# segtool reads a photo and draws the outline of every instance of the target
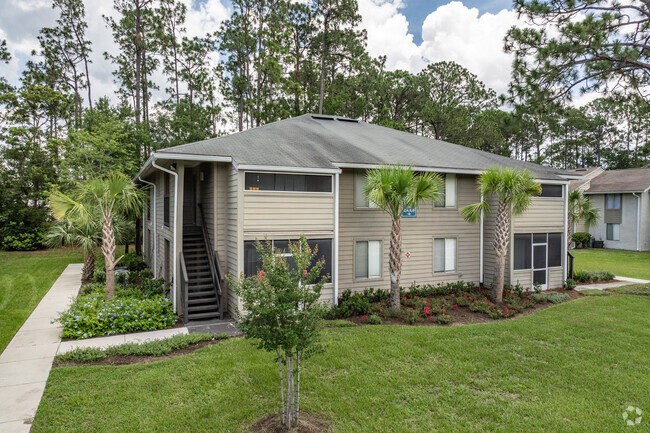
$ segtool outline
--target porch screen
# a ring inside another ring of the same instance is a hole
[[[321,275],[330,275],[328,282],[331,282],[332,270],[331,264],[332,262],[332,239],[308,239],[307,243],[312,250],[318,247],[318,252],[315,260],[319,260],[323,259],[325,263],[321,271]],[[244,275],[249,276],[256,275],[262,268],[262,261],[257,250],[255,241],[244,241]],[[277,255],[284,256],[290,267],[295,267],[295,263],[293,260],[289,247],[289,242],[295,243],[299,240],[276,240],[270,241]],[[265,241],[261,243],[265,246]]]

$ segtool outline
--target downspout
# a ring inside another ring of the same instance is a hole
[[[479,256],[479,273],[478,280],[480,286],[482,287],[484,282],[483,271],[483,211],[481,208],[481,233],[479,241],[479,249],[480,247]],[[483,200],[483,193],[481,193],[481,203]]]
[[[152,166],[164,172],[174,176],[174,210],[173,249],[173,273],[172,290],[173,306],[174,312],[177,312],[177,253],[177,234],[178,218],[177,220],[178,212],[178,173],[157,165],[154,158],[152,161]]]
[[[638,194],[634,192],[631,194],[637,198],[637,211],[636,232],[636,251],[640,251],[640,232],[641,210],[641,196],[637,195]]]
[[[337,172],[334,177],[334,249],[334,279],[333,283],[334,287],[334,305],[338,305],[338,284],[339,280],[338,276],[339,252],[339,184],[340,176]]]
[[[157,278],[157,230],[156,225],[157,219],[156,214],[157,216],[156,196],[157,196],[155,183],[150,182],[145,180],[138,176],[138,179],[142,182],[149,185],[153,187],[153,250],[154,251],[153,258],[153,270],[154,278]],[[143,211],[143,221],[145,221],[145,214]]]
[[[569,187],[568,183],[564,185],[563,190],[565,199],[564,214],[564,224],[563,243],[562,241],[563,249],[563,257],[562,261],[563,265],[563,283],[567,280],[568,254],[568,242],[567,238],[568,234],[568,197]]]

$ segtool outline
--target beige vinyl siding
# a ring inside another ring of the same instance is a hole
[[[519,284],[525,289],[530,290],[533,288],[532,279],[532,270],[514,270],[512,274],[512,284]],[[562,288],[564,284],[563,275],[563,267],[553,267],[548,269],[547,277],[548,281],[547,287],[550,289]]]
[[[565,198],[546,198],[538,197],[532,199],[532,204],[528,210],[522,215],[513,217],[513,231],[516,233],[535,233],[564,231],[564,212]]]
[[[333,232],[334,226],[334,195],[329,193],[274,192],[267,191],[244,191],[244,230],[246,234],[257,233],[262,234],[272,232],[293,233],[298,234],[310,232]]]
[[[418,208],[416,218],[403,218],[401,223],[402,231],[403,253],[410,252],[411,258],[403,258],[401,285],[408,286],[412,283],[420,284],[457,281],[461,280],[479,282],[479,256],[480,228],[479,224],[470,224],[464,221],[458,210],[460,207],[477,202],[480,198],[476,186],[475,177],[459,175],[457,187],[457,208],[434,208],[433,203],[423,203]],[[371,287],[387,289],[390,285],[388,258],[391,226],[391,218],[380,209],[354,209],[354,170],[344,170],[340,176],[339,267],[339,291],[349,288],[355,290]],[[382,240],[382,272],[380,279],[355,279],[354,266],[354,243],[359,240]],[[433,273],[433,242],[433,238],[457,238],[457,258],[456,271],[445,273]]]
[[[242,173],[238,172],[232,165],[228,165],[227,182],[227,236],[226,253],[227,273],[234,277],[238,277],[242,270],[243,238],[243,206],[238,205],[243,202],[242,181]],[[239,302],[237,297],[229,289],[227,305],[231,314],[236,315],[239,308]]]
[[[214,172],[213,179],[215,186],[215,201],[214,203],[216,215],[214,231],[216,233],[214,246],[218,253],[222,268],[225,273],[229,272],[228,250],[229,216],[230,209],[229,202],[229,191],[228,187],[230,164],[221,163],[215,163],[213,170]]]

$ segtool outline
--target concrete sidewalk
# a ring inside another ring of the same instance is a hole
[[[70,264],[62,273],[52,286],[0,356],[0,432],[8,433],[29,431],[40,402],[54,357],[57,352],[61,339],[61,330],[58,324],[52,322],[58,314],[69,306],[72,297],[77,296],[80,286],[80,275],[83,264]]]

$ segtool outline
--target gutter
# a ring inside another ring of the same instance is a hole
[[[157,278],[157,230],[156,226],[157,216],[157,209],[156,202],[157,196],[156,187],[155,183],[150,182],[145,180],[138,176],[138,178],[141,182],[152,186],[153,190],[153,244],[153,252],[154,250],[153,259],[153,270],[154,278]],[[145,216],[143,211],[143,221],[145,221]]]
[[[339,183],[340,177],[338,172],[334,176],[335,187],[334,190],[334,250],[334,278],[333,282],[334,286],[334,305],[338,305],[338,298],[339,280],[338,276],[339,260]]]
[[[564,265],[562,271],[563,278],[562,281],[562,286],[566,280],[568,271],[567,268],[569,264],[568,262],[569,248],[567,236],[569,232],[569,184],[567,183],[564,188],[564,233],[562,243],[562,262]]]
[[[178,258],[177,245],[178,241],[177,236],[178,218],[178,173],[160,166],[156,164],[155,158],[150,158],[152,166],[166,173],[173,175],[175,184],[174,199],[174,223],[173,236],[174,240],[173,245],[173,271],[172,292],[173,308],[174,312],[177,312],[177,262]]]
[[[640,233],[641,211],[641,196],[637,195],[637,193],[635,192],[631,194],[637,198],[637,211],[636,232],[636,251],[640,251]]]

